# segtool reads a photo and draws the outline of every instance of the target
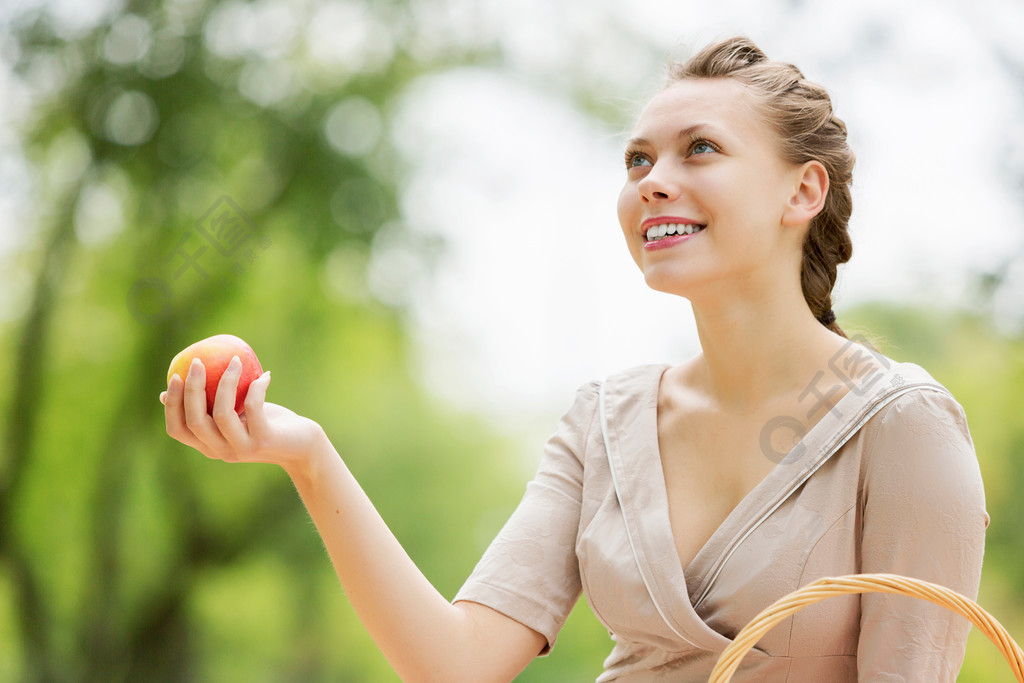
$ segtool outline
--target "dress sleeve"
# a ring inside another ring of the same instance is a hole
[[[594,382],[579,388],[572,406],[561,419],[554,433],[547,443],[538,470],[515,511],[489,547],[453,601],[471,601],[490,607],[542,634],[548,641],[540,654],[546,655],[554,645],[557,635],[581,593],[581,583],[575,547],[580,518],[583,475],[583,450],[592,424],[596,418],[598,384]]]
[[[877,426],[867,453],[862,498],[861,571],[899,574],[937,583],[976,600],[981,574],[986,528],[988,524],[983,487],[975,451],[962,407],[949,395],[935,390],[918,390],[897,399],[876,417]],[[954,682],[963,662],[970,622],[955,612],[923,600],[906,596],[871,593],[862,595],[861,627],[858,650],[858,680],[876,682]]]

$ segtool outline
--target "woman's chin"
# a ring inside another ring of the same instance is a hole
[[[698,285],[692,274],[684,274],[667,272],[663,269],[649,269],[644,272],[645,281],[648,287],[653,290],[690,299],[690,295]]]

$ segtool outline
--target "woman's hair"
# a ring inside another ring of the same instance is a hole
[[[733,78],[748,86],[758,100],[766,121],[778,134],[782,159],[797,165],[816,159],[825,167],[829,180],[829,188],[823,208],[812,220],[804,242],[801,275],[802,292],[811,311],[820,322],[835,333],[846,336],[834,319],[831,296],[836,281],[838,265],[848,261],[852,254],[852,245],[848,231],[848,222],[852,211],[851,182],[855,157],[847,142],[846,124],[834,115],[830,97],[823,87],[806,79],[795,65],[770,60],[752,41],[743,37],[734,37],[712,44],[684,62],[670,64],[668,84],[688,79]]]

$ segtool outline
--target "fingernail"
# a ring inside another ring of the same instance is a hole
[[[236,370],[241,368],[241,363],[240,359],[238,355],[234,355],[229,363],[228,369],[232,370]]]
[[[194,358],[191,363],[189,368],[188,375],[191,376],[197,374],[203,370],[202,362],[198,358]]]
[[[160,393],[159,398],[160,403],[166,405],[166,391]]]

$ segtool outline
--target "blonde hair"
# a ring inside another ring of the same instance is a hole
[[[837,334],[847,336],[836,322],[832,307],[832,291],[836,282],[838,266],[852,257],[852,244],[848,231],[848,224],[852,209],[851,183],[855,156],[847,142],[846,124],[834,114],[830,97],[823,87],[806,79],[795,65],[770,60],[753,42],[744,37],[733,37],[710,45],[684,62],[671,63],[669,71],[669,84],[688,79],[733,78],[748,86],[757,98],[766,121],[778,134],[781,158],[796,165],[815,159],[825,167],[829,180],[829,188],[823,208],[812,220],[804,242],[801,272],[801,289],[810,310],[821,323]]]

